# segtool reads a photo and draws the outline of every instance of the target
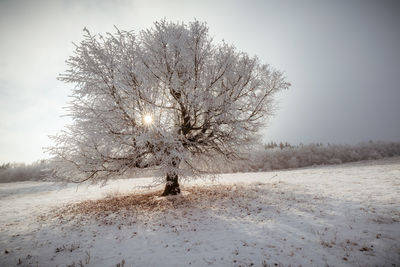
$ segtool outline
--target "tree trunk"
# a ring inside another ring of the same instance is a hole
[[[175,195],[180,194],[180,189],[178,181],[178,175],[176,174],[167,174],[166,181],[167,179],[167,181],[164,192],[163,192],[162,196],[164,196]]]

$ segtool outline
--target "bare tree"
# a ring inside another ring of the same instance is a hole
[[[225,43],[215,44],[209,35],[207,24],[196,21],[188,24],[167,22],[162,20],[149,29],[136,34],[132,32],[116,30],[116,34],[94,35],[85,29],[84,39],[76,48],[75,53],[67,60],[68,68],[58,79],[75,85],[68,108],[73,123],[57,136],[53,136],[56,145],[47,149],[54,157],[56,175],[77,182],[89,180],[96,182],[121,175],[128,171],[153,168],[167,179],[163,195],[172,195],[180,193],[178,177],[188,177],[199,173],[197,161],[222,155],[228,159],[237,157],[244,146],[254,141],[256,134],[271,114],[273,95],[280,90],[290,87],[282,73],[260,63],[258,57],[252,57]]]

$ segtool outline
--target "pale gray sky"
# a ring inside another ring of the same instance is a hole
[[[66,67],[64,62],[73,51],[72,41],[79,42],[82,38],[82,30],[85,26],[94,33],[113,31],[113,24],[122,29],[139,31],[151,26],[153,22],[162,18],[175,21],[190,21],[195,18],[207,22],[216,41],[224,40],[253,55],[258,55],[262,61],[284,71],[293,85],[291,89],[279,95],[279,108],[264,134],[264,141],[287,141],[295,144],[301,142],[346,143],[353,144],[361,141],[376,140],[400,141],[400,4],[396,1],[297,1],[153,1],[149,0],[139,1],[118,0],[112,1],[0,1],[0,162],[31,162],[45,157],[41,148],[50,145],[47,135],[57,133],[68,120],[59,116],[65,113],[62,107],[66,105],[71,86],[63,84],[55,79]]]

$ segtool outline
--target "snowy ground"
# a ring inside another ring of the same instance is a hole
[[[142,187],[151,183],[151,179],[133,179],[112,181],[106,187],[70,185],[61,189],[52,183],[36,182],[25,182],[0,184],[0,266],[204,266],[377,266],[400,266],[400,157],[385,160],[275,172],[230,174],[222,175],[217,182],[199,181],[183,184],[183,194],[177,197],[161,198],[157,196],[159,188],[151,189],[150,193]],[[103,212],[102,205],[110,210],[110,202],[123,207],[117,212]],[[90,199],[99,201],[87,201],[82,204],[70,205]],[[135,196],[126,197],[129,192]]]

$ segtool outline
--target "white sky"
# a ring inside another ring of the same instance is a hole
[[[56,80],[58,74],[64,72],[66,66],[64,62],[73,51],[72,42],[80,42],[85,25],[92,33],[102,33],[113,30],[114,25],[121,29],[139,31],[151,26],[153,22],[162,18],[175,21],[189,21],[195,18],[207,22],[216,41],[224,40],[235,45],[241,50],[259,56],[262,61],[284,71],[292,85],[291,89],[280,94],[279,109],[263,135],[265,141],[287,141],[295,144],[300,142],[349,143],[372,140],[400,141],[400,5],[393,1],[207,1],[119,1],[0,1],[0,162],[30,162],[46,157],[41,148],[50,144],[47,135],[58,133],[69,119],[62,117],[71,87]]]

